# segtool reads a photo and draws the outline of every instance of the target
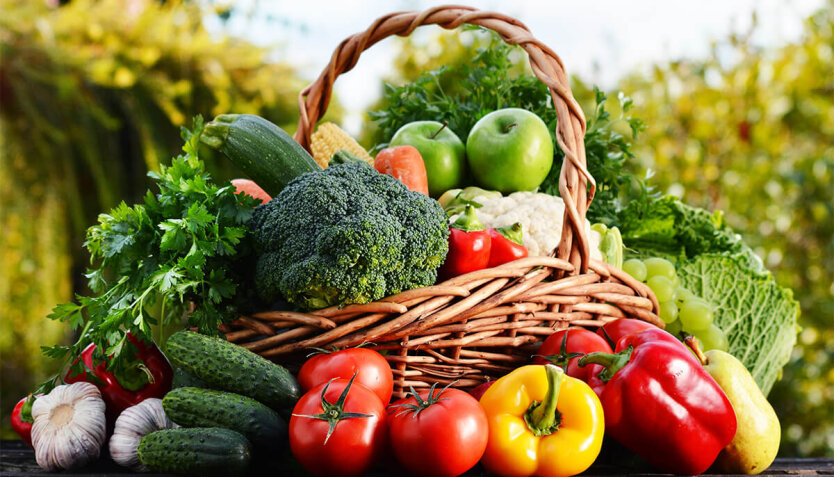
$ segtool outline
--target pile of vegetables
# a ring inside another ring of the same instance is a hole
[[[394,372],[383,355],[371,349],[316,350],[296,373],[216,336],[219,327],[248,310],[304,311],[366,302],[528,256],[549,254],[560,240],[564,208],[554,181],[563,157],[551,137],[556,114],[548,107],[545,86],[527,76],[507,78],[506,46],[481,51],[458,98],[428,86],[444,71],[428,74],[411,85],[388,89],[390,108],[374,115],[389,138],[375,159],[333,124],[315,133],[312,157],[275,124],[251,115],[223,115],[183,133],[185,153],[151,176],[158,191],[148,191],[142,204],[118,206],[88,230],[86,245],[94,261],[88,276],[94,295],[57,307],[51,318],[67,321],[81,333],[74,345],[45,348],[47,355],[65,360],[67,370],[41,386],[14,409],[15,429],[34,446],[37,462],[46,470],[77,469],[97,460],[105,444],[115,462],[138,471],[241,475],[288,456],[316,476],[358,476],[382,465],[414,475],[459,475],[478,465],[499,476],[571,476],[586,471],[598,457],[606,434],[662,472],[691,475],[716,467],[728,472],[758,473],[771,465],[779,446],[779,423],[765,396],[793,347],[798,308],[789,291],[778,286],[749,247],[722,222],[722,217],[649,192],[645,184],[622,172],[622,161],[631,154],[627,141],[612,130],[600,96],[586,136],[588,159],[601,191],[588,214],[593,257],[621,268],[654,290],[667,331],[646,322],[624,318],[607,322],[595,332],[579,328],[555,331],[524,365],[467,393],[454,387],[454,379],[441,379],[392,403]],[[219,150],[252,178],[214,185],[197,153],[200,143]],[[636,184],[641,193],[624,207],[617,196],[626,184]],[[640,120],[625,118],[636,133]]]

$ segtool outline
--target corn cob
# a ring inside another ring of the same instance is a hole
[[[318,126],[317,130],[312,134],[311,139],[310,148],[314,159],[319,165],[323,169],[327,167],[333,155],[340,150],[346,150],[367,162],[372,163],[373,159],[368,152],[336,124],[331,122],[327,122]]]

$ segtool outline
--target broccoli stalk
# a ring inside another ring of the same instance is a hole
[[[448,229],[446,216],[439,204],[425,195],[410,191],[394,178],[377,172],[365,162],[349,162],[332,166],[320,172],[305,173],[294,180],[271,201],[258,207],[251,223],[259,256],[256,268],[256,289],[263,300],[270,303],[282,297],[299,308],[306,310],[368,302],[409,289],[432,285],[448,250]]]

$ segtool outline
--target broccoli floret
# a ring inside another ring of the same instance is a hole
[[[422,194],[410,191],[395,178],[381,174],[364,162],[350,162],[332,166],[321,172],[306,173],[293,180],[271,201],[256,208],[251,224],[259,254],[255,274],[257,292],[265,302],[271,302],[282,296],[297,307],[308,310],[330,306],[369,302],[404,290],[432,285],[448,250],[447,218],[438,202]]]

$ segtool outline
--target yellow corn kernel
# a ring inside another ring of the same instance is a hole
[[[373,159],[368,152],[343,130],[337,124],[330,122],[325,123],[320,124],[311,137],[310,147],[314,159],[323,169],[327,167],[333,155],[338,151],[343,149],[372,164]]]

